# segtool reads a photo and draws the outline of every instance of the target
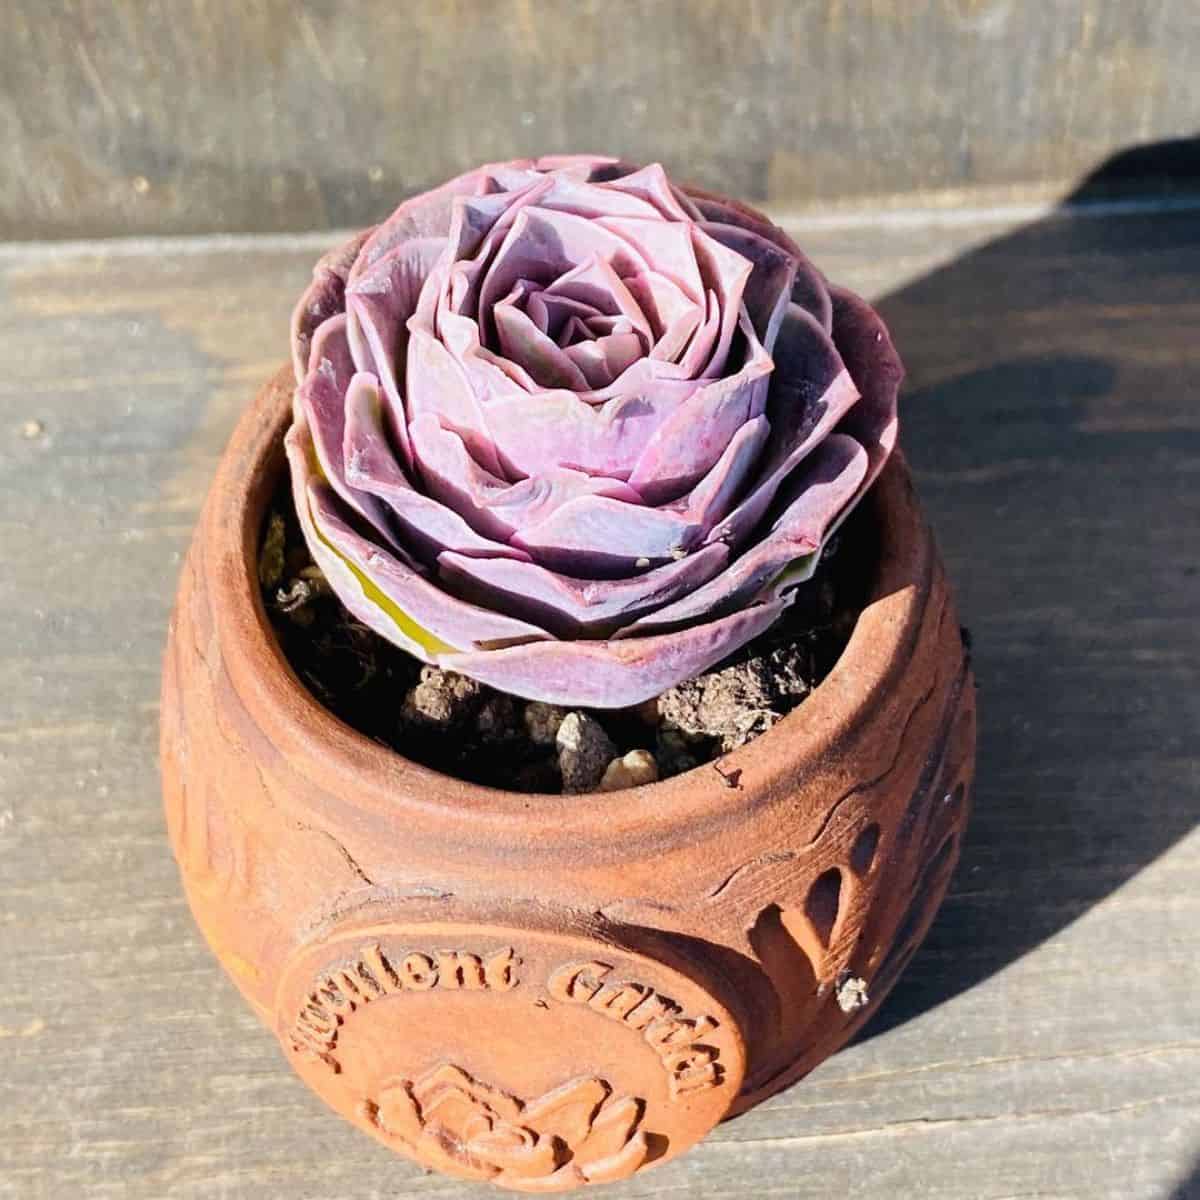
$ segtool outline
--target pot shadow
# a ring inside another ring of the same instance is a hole
[[[1192,1167],[1188,1174],[1170,1193],[1169,1200],[1200,1200],[1200,1159]]]
[[[1176,316],[1200,276],[1200,210],[1177,195],[1200,190],[1200,137],[1123,151],[1097,169],[1050,215],[979,247],[877,302],[908,364],[901,435],[970,631],[979,692],[980,735],[973,815],[951,891],[922,948],[858,1041],[878,1035],[976,985],[1064,929],[1187,835],[1200,817],[1186,744],[1200,724],[1200,698],[1190,623],[1200,606],[1195,530],[1200,528],[1200,496],[1193,482],[1200,435],[1190,408],[1200,349],[1181,334]],[[1157,206],[1129,198],[1149,183],[1165,201]]]

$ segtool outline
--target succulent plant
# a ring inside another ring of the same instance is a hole
[[[615,708],[639,703],[710,667],[775,623],[813,570],[826,540],[871,484],[895,443],[900,363],[878,314],[851,292],[829,284],[789,237],[757,211],[727,199],[674,185],[658,164],[638,169],[610,158],[576,156],[486,165],[403,203],[387,220],[321,260],[293,316],[292,341],[298,389],[287,444],[297,511],[311,552],[347,609],[376,632],[421,659],[517,695],[557,704]]]

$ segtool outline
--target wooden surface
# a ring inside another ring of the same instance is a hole
[[[879,298],[910,368],[903,434],[975,640],[982,730],[976,813],[960,869],[932,936],[865,1037],[793,1089],[719,1131],[680,1161],[599,1194],[616,1198],[731,1197],[1149,1200],[1200,1196],[1200,761],[1200,561],[1200,296],[1200,211],[1031,220],[907,217],[796,231],[829,272]],[[283,356],[287,310],[323,240],[275,238],[0,249],[0,696],[0,1196],[14,1200],[466,1197],[485,1193],[416,1172],[329,1115],[289,1073],[273,1041],[241,1003],[192,928],[163,832],[155,759],[159,656],[180,558],[220,447],[240,407]]]
[[[665,162],[679,178],[788,208],[832,201],[860,205],[914,192],[1066,187],[1116,146],[1193,133],[1200,104],[1200,5],[1190,0],[608,0],[31,0],[5,0],[0,18],[0,239],[244,230],[315,229],[368,223],[388,198],[428,186],[481,161],[531,152],[594,150]]]

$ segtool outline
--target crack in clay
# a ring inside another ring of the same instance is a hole
[[[273,809],[276,807],[275,800],[267,781],[262,765],[255,760],[251,759],[253,764],[263,798],[268,808]]]
[[[647,910],[659,913],[674,913],[679,911],[679,906],[646,899],[617,899],[606,903],[595,910],[595,916],[605,920],[615,920],[630,919],[630,910],[635,914]]]
[[[743,874],[757,867],[777,864],[791,861],[799,854],[796,850],[766,852],[738,866],[713,890],[708,893],[706,899],[711,900],[717,898],[726,890]]]
[[[375,883],[366,873],[346,847],[335,835],[324,829],[298,821],[293,821],[294,827],[303,832],[310,832],[324,836],[332,842],[342,856],[350,870],[367,886],[374,887]]]

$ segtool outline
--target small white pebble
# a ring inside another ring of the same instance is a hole
[[[21,426],[21,436],[26,440],[33,440],[41,436],[44,431],[44,424],[39,420],[30,418],[24,421]]]
[[[643,556],[637,559],[635,565],[636,569],[643,569],[649,567],[650,563],[650,558]]]
[[[622,757],[613,759],[606,768],[598,788],[602,792],[614,791],[656,782],[659,777],[658,764],[653,754],[644,749],[634,749]]]
[[[131,182],[134,191],[139,195],[144,195],[149,192],[151,185],[149,180],[145,176],[139,175],[133,178]]]
[[[840,981],[837,986],[836,993],[838,1005],[846,1013],[852,1013],[866,1006],[870,1002],[866,982],[861,978],[854,976],[848,976]]]

